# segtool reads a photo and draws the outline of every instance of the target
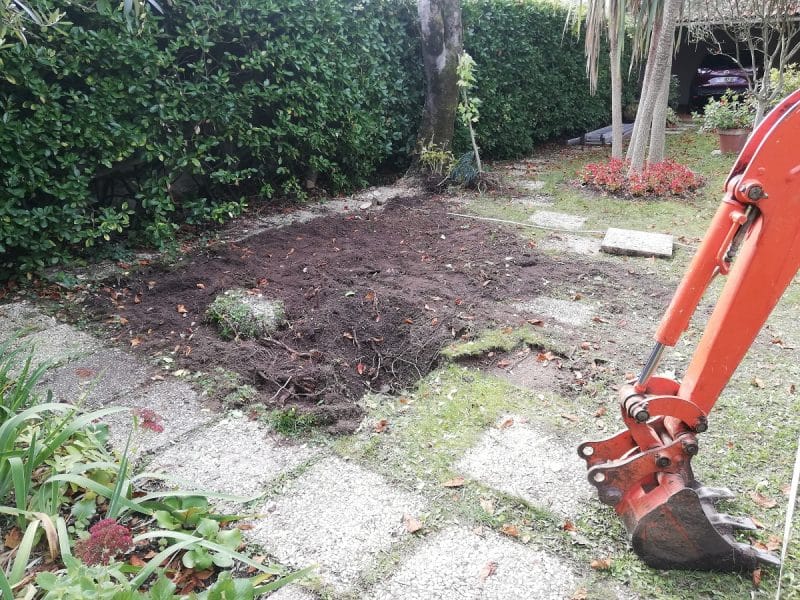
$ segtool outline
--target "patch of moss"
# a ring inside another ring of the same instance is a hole
[[[444,348],[441,352],[442,356],[453,361],[480,356],[491,351],[508,352],[523,344],[542,349],[546,348],[550,342],[541,332],[530,326],[526,326],[518,328],[492,329],[483,331],[473,340],[456,342]]]
[[[277,300],[268,300],[258,295],[253,295],[245,290],[234,289],[226,291],[215,298],[206,311],[206,318],[211,322],[216,324],[220,335],[224,339],[235,339],[256,338],[270,334],[279,328],[286,320],[284,304]]]
[[[310,433],[317,424],[317,420],[313,414],[300,412],[293,408],[288,408],[290,409],[274,411],[266,415],[266,418],[272,428],[283,435],[290,437],[295,437]]]

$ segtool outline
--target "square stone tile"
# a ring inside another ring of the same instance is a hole
[[[477,445],[467,452],[455,467],[463,474],[483,484],[548,510],[562,518],[573,520],[585,511],[593,495],[594,488],[587,482],[585,465],[575,451],[579,441],[558,437],[544,425],[528,422],[520,417],[512,416],[513,423],[510,427],[489,429]],[[497,422],[504,423],[508,416]]]
[[[158,455],[148,466],[147,471],[163,472],[186,482],[197,489],[248,497],[261,493],[272,480],[317,455],[319,451],[307,445],[291,443],[274,435],[264,426],[243,417],[228,416],[219,422],[199,430]]]
[[[27,334],[32,333],[57,326],[58,322],[53,318],[42,313],[31,304],[27,302],[18,302],[0,305],[0,343],[6,341],[16,334]]]
[[[462,528],[451,527],[426,539],[417,552],[404,562],[393,576],[363,596],[364,600],[559,600],[569,599],[579,587],[571,568],[557,556],[533,549],[488,530],[483,536]],[[494,562],[494,572],[487,576],[487,566]]]
[[[67,324],[60,324],[25,336],[18,340],[14,347],[23,348],[20,358],[24,361],[31,350],[32,352],[32,368],[46,363],[54,367],[97,351],[102,347],[97,339]]]
[[[594,306],[576,301],[570,301],[541,296],[530,301],[517,303],[514,308],[520,312],[529,313],[548,318],[573,327],[579,327],[588,324],[594,315]]]
[[[602,251],[606,253],[623,255],[667,258],[671,258],[673,254],[673,236],[665,234],[613,228],[609,228],[606,233],[601,246]]]
[[[70,362],[61,367],[48,371],[43,378],[39,386],[42,391],[51,390],[56,401],[77,403],[91,407],[100,407],[111,403],[115,398],[128,393],[149,382],[150,369],[143,363],[129,354],[117,349],[104,349],[104,350]]]
[[[164,430],[160,432],[154,432],[140,427],[132,439],[132,456],[138,456],[144,453],[170,446],[188,432],[219,418],[218,414],[203,406],[202,398],[188,385],[179,381],[163,381],[117,399],[112,406],[120,406],[135,409],[150,409],[158,415]],[[133,425],[132,411],[125,411],[107,416],[104,421],[109,424],[111,442],[119,451],[123,450]]]
[[[582,228],[586,221],[585,217],[563,213],[548,211],[536,211],[529,219],[532,223],[541,227],[568,230],[578,230]]]
[[[419,515],[427,505],[421,497],[389,485],[382,477],[363,468],[337,458],[328,458],[315,465],[288,486],[277,500],[268,502],[259,512],[266,514],[247,535],[250,540],[261,545],[281,563],[296,567],[317,564],[319,577],[340,593],[356,582],[361,573],[372,565],[377,556],[408,535],[402,523],[404,514]]]

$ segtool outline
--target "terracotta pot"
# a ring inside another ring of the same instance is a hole
[[[746,143],[750,133],[750,130],[740,129],[731,129],[727,130],[718,130],[720,151],[727,154],[736,154],[740,153]]]

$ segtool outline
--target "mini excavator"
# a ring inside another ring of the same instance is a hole
[[[694,477],[690,462],[698,452],[697,436],[708,429],[710,411],[767,318],[800,267],[800,89],[785,99],[757,126],[736,161],[725,184],[723,199],[655,334],[656,344],[638,377],[620,388],[620,408],[626,429],[603,441],[587,441],[578,446],[578,455],[586,461],[588,480],[597,490],[601,502],[614,507],[631,537],[632,548],[646,564],[659,569],[688,569],[747,572],[762,564],[779,564],[779,558],[733,538],[735,530],[755,529],[753,521],[716,512],[715,502],[734,497],[728,489],[703,486]],[[681,382],[653,375],[665,348],[675,345],[688,324],[710,282],[718,275],[728,277]]]

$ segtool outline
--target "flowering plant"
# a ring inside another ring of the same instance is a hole
[[[681,196],[700,187],[703,182],[699,176],[685,166],[670,160],[647,165],[641,173],[628,174],[629,162],[619,159],[610,159],[610,161],[587,164],[579,174],[581,181],[584,185],[618,195],[639,197],[672,195]]]
[[[752,102],[738,94],[734,94],[729,90],[718,100],[712,99],[704,107],[702,115],[694,112],[693,117],[697,119],[702,119],[701,131],[712,131],[736,129],[751,129],[754,121],[754,108]]]
[[[130,529],[120,524],[114,519],[106,518],[93,525],[89,530],[90,536],[75,543],[75,553],[85,564],[92,565],[100,564],[107,565],[116,556],[129,550],[133,543]]]

